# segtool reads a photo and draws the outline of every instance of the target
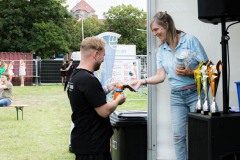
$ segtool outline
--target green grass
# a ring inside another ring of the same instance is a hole
[[[14,159],[23,160],[74,160],[74,155],[68,152],[69,135],[71,120],[70,118],[71,114],[71,110],[68,98],[66,92],[63,91],[63,86],[59,85],[48,85],[44,86],[26,86],[24,87],[14,86],[14,103],[25,104],[30,106],[24,108],[24,120],[21,120],[21,111],[18,122],[16,119],[16,110],[13,108],[0,108],[0,119],[1,123],[0,128],[0,160],[16,160]],[[124,91],[127,97],[127,101],[116,109],[119,110],[136,110],[134,109],[146,110],[147,102],[147,96],[143,94],[133,93],[127,90]]]

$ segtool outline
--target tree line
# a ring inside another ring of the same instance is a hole
[[[75,20],[69,11],[68,11],[66,6],[62,5],[66,0],[0,0],[0,52],[29,52],[41,57],[42,58],[51,58],[55,55],[64,55],[73,51],[78,51],[82,38],[82,22]],[[84,37],[94,36],[104,32],[115,32],[122,35],[119,39],[119,44],[135,44],[137,47],[137,54],[142,55],[146,54],[146,33],[137,31],[138,28],[142,29],[146,29],[146,12],[130,5],[126,5],[122,4],[122,5],[111,7],[108,11],[104,13],[105,21],[101,22],[96,18],[88,18],[83,20],[84,28]]]

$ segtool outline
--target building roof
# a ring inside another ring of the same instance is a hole
[[[71,11],[72,12],[76,12],[78,10],[83,10],[89,13],[91,12],[95,12],[95,11],[85,0],[81,0],[80,2],[75,5],[76,6],[72,8]]]

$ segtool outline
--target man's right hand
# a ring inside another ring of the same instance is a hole
[[[123,94],[119,94],[116,99],[117,103],[118,101],[118,105],[119,105],[123,104],[126,100],[126,96]]]

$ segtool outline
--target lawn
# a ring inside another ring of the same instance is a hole
[[[14,86],[14,103],[26,104],[30,106],[24,108],[24,120],[21,120],[21,111],[18,122],[16,119],[16,110],[13,108],[0,108],[0,119],[1,123],[0,128],[0,160],[16,160],[14,159],[23,160],[74,160],[74,155],[68,152],[69,138],[71,109],[69,103],[66,92],[63,91],[63,86],[59,85],[43,85],[41,86],[26,86],[24,87]],[[127,97],[127,102],[120,106],[119,106],[117,110],[136,110],[134,109],[146,110],[147,102],[147,97],[145,94],[133,93],[127,90],[124,91]]]

